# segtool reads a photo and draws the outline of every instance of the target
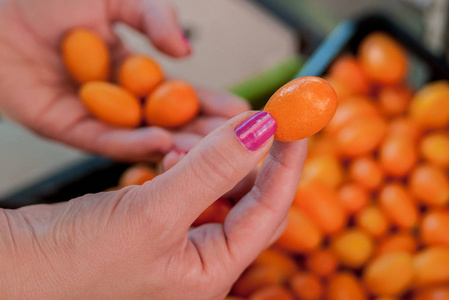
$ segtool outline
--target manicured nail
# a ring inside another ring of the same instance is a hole
[[[185,47],[187,48],[189,55],[191,52],[191,45],[189,40],[186,35],[182,32],[181,33],[181,37]]]
[[[236,135],[238,138],[249,151],[254,151],[260,148],[270,137],[274,135],[277,126],[275,121],[273,117],[268,113],[264,111],[260,111],[249,118],[237,127],[235,130]]]

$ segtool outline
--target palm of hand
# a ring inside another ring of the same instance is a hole
[[[0,102],[4,113],[39,134],[66,144],[88,151],[115,158],[129,160],[146,160],[154,158],[176,146],[177,138],[183,142],[186,138],[182,135],[178,136],[160,128],[150,127],[131,130],[114,128],[92,118],[80,102],[76,93],[76,87],[66,73],[60,56],[59,45],[62,38],[70,29],[84,27],[94,30],[106,41],[111,52],[113,66],[121,60],[127,51],[111,29],[111,23],[121,19],[137,29],[145,30],[158,48],[173,56],[185,56],[184,47],[171,10],[157,1],[103,1],[73,0],[67,1],[49,0],[39,1],[23,0],[19,1],[0,1],[0,79]],[[224,122],[223,117],[230,117],[248,109],[247,106],[234,98],[220,96],[199,90],[199,96],[206,114],[213,117],[189,127],[194,133],[202,135]],[[194,136],[196,142],[200,137]],[[227,109],[223,109],[225,101]]]

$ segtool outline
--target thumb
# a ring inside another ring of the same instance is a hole
[[[178,163],[169,170],[141,187],[140,192],[146,196],[138,197],[141,201],[148,201],[148,195],[152,195],[150,205],[153,211],[172,212],[166,215],[172,216],[171,223],[187,229],[204,210],[217,199],[230,190],[245,177],[262,158],[271,146],[276,128],[276,124],[272,116],[265,111],[259,112],[246,112],[230,120],[207,136],[198,144]]]
[[[146,34],[157,49],[173,57],[181,57],[191,54],[190,44],[184,35],[178,23],[175,11],[171,5],[161,0],[110,0],[109,11],[113,21],[121,21]]]

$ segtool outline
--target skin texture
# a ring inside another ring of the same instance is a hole
[[[273,142],[273,137],[256,151],[248,151],[235,136],[234,128],[248,117],[250,112],[235,117],[206,137],[195,147],[168,171],[141,186],[131,186],[118,191],[84,196],[58,205],[37,205],[14,210],[0,210],[0,258],[2,262],[0,269],[0,285],[3,299],[222,299],[243,270],[256,258],[258,254],[277,238],[285,227],[285,219],[295,193],[306,154],[307,140],[290,143]],[[222,195],[229,191],[251,171],[270,148],[269,153],[256,178],[255,183],[231,211],[223,224],[208,224],[190,230],[191,225],[201,212]]]
[[[95,31],[107,44],[111,53],[113,75],[117,72],[116,68],[128,52],[111,28],[116,21],[124,22],[147,35],[156,48],[170,56],[180,58],[189,55],[191,51],[190,46],[185,43],[173,9],[161,0],[132,0],[128,1],[112,0],[69,0],[65,1],[53,0],[0,0],[0,109],[2,113],[40,135],[84,150],[117,159],[130,161],[151,160],[159,158],[173,148],[185,149],[197,142],[203,136],[224,123],[226,119],[248,110],[248,105],[240,99],[226,94],[221,94],[201,89],[196,90],[202,107],[202,115],[187,128],[174,132],[154,127],[149,127],[130,130],[111,127],[91,118],[76,94],[77,87],[65,72],[60,53],[60,44],[65,34],[74,28],[82,27]]]
[[[130,186],[117,191],[88,195],[55,205],[34,205],[15,210],[0,210],[0,287],[3,299],[223,299],[238,276],[260,252],[280,236],[286,225],[286,216],[296,190],[307,149],[307,140],[285,144],[269,140],[256,151],[248,151],[236,138],[234,128],[255,112],[244,113],[226,122],[228,118],[247,110],[248,106],[239,99],[201,89],[196,90],[201,103],[202,114],[182,130],[173,132],[151,127],[132,130],[115,129],[90,118],[75,94],[76,87],[64,71],[59,52],[60,41],[67,31],[76,27],[86,27],[95,31],[108,43],[115,65],[122,60],[126,51],[111,29],[112,22],[122,21],[145,33],[157,48],[171,56],[182,57],[190,53],[189,47],[184,43],[172,9],[159,0],[66,0],[0,0],[0,108],[3,113],[42,136],[92,152],[123,160],[151,160],[161,153],[168,153],[164,162],[165,173],[140,186]],[[190,230],[190,225],[209,205],[222,196],[237,195],[244,196],[230,212],[223,224],[209,224]],[[269,153],[259,172],[255,173],[253,169],[269,149]],[[191,150],[187,154],[169,150],[175,147],[181,150]],[[215,129],[212,133],[198,143],[200,139]]]

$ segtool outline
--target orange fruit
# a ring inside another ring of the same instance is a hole
[[[228,214],[232,208],[232,204],[228,200],[224,198],[220,198],[213,203],[200,214],[197,219],[193,222],[192,226],[199,226],[208,223],[219,223],[223,224]]]
[[[309,144],[308,159],[311,159],[316,156],[336,156],[337,153],[333,141],[329,136],[322,134],[318,135],[315,135],[308,138]]]
[[[148,57],[139,55],[131,55],[121,64],[119,71],[119,81],[122,86],[129,91],[138,96],[146,96],[162,82],[164,78],[163,72],[157,62]]]
[[[95,32],[85,29],[74,29],[64,36],[61,47],[63,61],[66,68],[69,73],[78,83],[83,84],[92,81],[102,81],[107,79],[109,75],[109,62],[110,60],[108,48],[102,39]]]
[[[345,102],[339,104],[334,116],[324,130],[331,136],[337,134],[343,127],[355,119],[368,117],[375,116],[379,115],[379,112],[373,101],[369,98],[365,96],[356,96],[348,98]]]
[[[306,265],[309,271],[314,274],[321,277],[327,277],[335,273],[337,266],[337,259],[335,255],[332,251],[327,249],[317,250],[309,254],[306,258]]]
[[[417,142],[421,136],[422,132],[422,129],[415,123],[411,120],[407,118],[401,117],[400,117],[391,121],[389,125],[388,134],[390,136],[398,136],[405,137],[409,138],[415,142]]]
[[[359,63],[353,56],[349,55],[345,55],[338,58],[336,60],[331,66],[329,72],[330,76],[337,78],[341,81],[348,86],[358,94],[364,94],[368,92],[370,84]]]
[[[374,244],[372,238],[362,231],[356,229],[352,229],[344,232],[335,238],[332,242],[332,250],[335,254],[339,262],[344,265],[350,267],[354,268],[358,268],[362,266],[370,257],[373,252]]]
[[[445,300],[449,299],[449,286],[447,286],[441,285],[443,286],[438,286],[432,287],[417,291],[417,292],[412,299],[415,300]]]
[[[389,228],[389,223],[385,214],[376,206],[369,206],[360,211],[356,216],[357,226],[364,231],[370,235],[374,237],[380,237],[386,234]]]
[[[449,202],[449,180],[445,173],[437,167],[430,165],[426,164],[422,164],[417,167],[412,173],[410,177],[409,182],[410,188],[413,195],[425,204],[438,206],[445,205]]]
[[[372,157],[366,156],[367,157],[362,157],[352,160],[349,167],[349,177],[354,181],[369,190],[377,189],[381,184],[383,180],[383,172],[380,167]]]
[[[339,160],[335,156],[331,155],[316,155],[318,156],[311,157],[307,159],[303,167],[301,178],[301,183],[306,184],[310,182],[318,182],[330,188],[334,188],[340,185],[344,178],[344,172]]]
[[[410,117],[423,128],[430,129],[446,128],[449,124],[449,101],[446,100],[449,98],[449,81],[445,80],[440,80],[442,81],[431,82],[419,90],[412,99],[409,109]]]
[[[402,185],[395,183],[385,185],[380,191],[379,196],[379,203],[381,207],[384,212],[394,224],[402,228],[412,228],[417,224],[418,220],[418,211],[416,206],[413,200],[406,189]]]
[[[169,128],[178,127],[185,124],[193,119],[198,114],[200,107],[200,103],[194,90],[188,83],[178,80],[171,80],[165,82],[160,85],[147,97],[144,109],[145,118],[150,125],[165,127]]]
[[[406,252],[412,254],[416,251],[417,247],[417,242],[414,237],[410,233],[404,232],[400,232],[402,233],[397,233],[390,235],[386,237],[381,241],[377,247],[377,253],[380,255],[388,253],[397,252]]]
[[[245,298],[249,296],[259,289],[269,285],[274,285],[281,284],[288,278],[285,278],[283,273],[279,269],[268,266],[255,266],[251,267],[241,275],[232,288],[232,295]]]
[[[409,253],[403,252],[386,253],[378,257],[368,264],[364,270],[363,278],[366,286],[370,292],[376,295],[391,296],[399,295],[405,291],[410,285],[413,279],[413,262],[412,257]]]
[[[276,242],[276,245],[287,250],[300,253],[314,250],[318,247],[322,239],[322,235],[321,231],[314,221],[303,212],[295,207],[291,207],[288,213],[288,223],[284,232]]]
[[[352,274],[347,272],[343,272],[335,275],[330,278],[328,286],[327,295],[326,300],[367,300],[368,298],[363,287],[356,277]]]
[[[269,100],[264,109],[267,112],[271,114],[276,121],[277,125],[277,129],[274,138],[279,141],[286,142],[294,141],[306,138],[316,133],[328,124],[334,114],[337,107],[337,96],[331,85],[323,79],[311,76],[296,79],[288,83],[279,89]]]
[[[425,215],[420,225],[420,233],[422,241],[427,245],[440,245],[449,246],[449,211],[445,210],[439,211],[432,211]]]
[[[347,99],[352,96],[356,93],[351,86],[345,83],[342,79],[335,76],[329,75],[327,75],[322,78],[329,82],[334,89],[336,93],[338,100],[339,104],[343,102]]]
[[[423,138],[420,144],[419,149],[422,157],[426,159],[429,162],[438,166],[445,167],[449,167],[449,134],[446,132],[435,132],[429,134]]]
[[[288,277],[292,276],[293,274],[297,272],[297,265],[294,259],[281,251],[274,249],[266,249],[254,260],[252,264],[253,266],[266,265],[274,267],[279,269]]]
[[[289,279],[289,285],[293,293],[298,299],[305,300],[318,300],[322,299],[324,291],[323,290],[323,286],[319,278],[313,274],[305,273],[296,273],[293,277]]]
[[[127,169],[123,172],[119,179],[118,186],[123,187],[131,185],[141,185],[157,176],[156,172],[150,167],[144,164],[135,164]]]
[[[384,115],[391,116],[400,114],[405,113],[407,109],[413,95],[413,91],[409,88],[400,84],[395,86],[388,86],[382,87],[379,93],[378,98],[379,105],[381,110]]]
[[[363,208],[367,206],[370,200],[370,197],[366,189],[360,185],[356,183],[348,183],[339,188],[338,194],[340,202],[348,213],[356,213],[363,209]]]
[[[283,287],[279,285],[270,285],[261,288],[254,292],[249,298],[249,300],[294,300],[294,298],[288,290]]]
[[[417,150],[414,143],[410,138],[397,136],[391,136],[384,140],[380,147],[380,163],[382,167],[386,174],[397,177],[401,177],[407,175],[415,165],[418,159],[418,155]]]
[[[346,222],[346,214],[338,199],[338,197],[335,191],[323,185],[316,183],[312,183],[307,185],[298,187],[293,204],[306,213],[309,217],[313,219],[323,232],[329,234],[333,234],[339,232],[344,226]]]
[[[376,148],[381,142],[387,132],[387,124],[383,118],[376,116],[370,116],[372,117],[358,118],[353,120],[340,129],[334,138],[336,143],[336,146],[340,154],[344,156],[351,157],[359,156],[367,154],[375,150]]]
[[[375,82],[383,84],[397,84],[403,81],[406,75],[408,68],[408,60],[406,52],[401,45],[388,35],[382,32],[374,32],[363,39],[359,47],[358,56],[361,66],[368,78]]]
[[[83,85],[79,91],[79,95],[84,105],[91,114],[102,121],[108,124],[121,127],[136,127],[141,123],[142,111],[139,100],[133,95],[119,86],[110,83],[97,81],[92,81]]]
[[[415,255],[413,263],[415,272],[414,275],[414,284],[418,287],[429,286],[439,284],[449,284],[449,247],[435,246],[424,249]]]

